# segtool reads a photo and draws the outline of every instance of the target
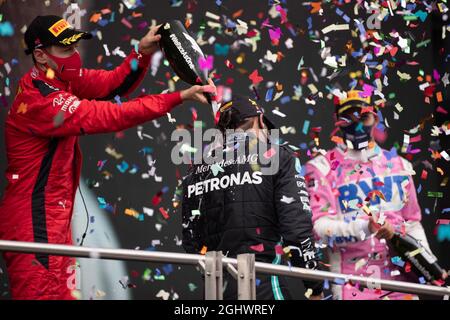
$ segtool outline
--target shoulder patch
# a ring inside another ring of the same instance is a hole
[[[321,155],[318,155],[313,159],[308,162],[308,164],[312,165],[315,167],[325,176],[330,172],[331,168],[330,164],[328,160],[325,156]]]
[[[39,80],[32,80],[33,85],[38,89],[42,96],[46,97],[51,94],[51,93],[60,91],[61,90],[50,85],[43,81]]]

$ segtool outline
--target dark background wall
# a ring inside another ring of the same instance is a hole
[[[102,37],[81,44],[85,67],[111,69],[123,59],[117,56],[106,57],[103,45],[107,44],[111,52],[118,46],[127,54],[131,49],[130,39],[140,39],[153,19],[159,24],[169,19],[185,20],[188,13],[194,18],[189,29],[192,34],[204,33],[202,39],[206,41],[213,36],[215,41],[201,46],[206,55],[214,55],[215,80],[217,85],[223,85],[245,94],[252,95],[256,92],[269,115],[277,125],[295,128],[295,133],[282,134],[282,139],[300,148],[300,158],[303,164],[308,160],[314,145],[312,128],[321,128],[319,135],[320,148],[327,149],[334,146],[329,137],[334,127],[332,102],[329,95],[329,88],[349,89],[352,85],[351,72],[361,71],[364,77],[365,64],[348,56],[347,65],[336,70],[325,65],[320,49],[324,46],[331,48],[331,55],[340,57],[348,53],[350,45],[357,51],[363,48],[353,19],[364,21],[371,15],[361,3],[358,17],[354,12],[355,2],[327,1],[322,4],[323,14],[311,13],[312,7],[299,1],[281,1],[281,6],[287,13],[287,23],[279,17],[270,17],[271,1],[138,1],[141,5],[134,9],[121,8],[120,1],[79,1],[81,8],[88,11],[82,19],[83,28],[94,33],[101,32]],[[382,111],[388,125],[386,140],[380,144],[386,149],[396,147],[399,151],[403,143],[403,134],[421,124],[421,129],[411,136],[421,135],[421,141],[413,144],[413,149],[421,149],[417,154],[402,154],[412,161],[417,174],[414,178],[423,214],[423,222],[432,248],[446,270],[450,265],[448,241],[436,241],[437,219],[449,219],[444,209],[448,207],[447,160],[432,158],[430,148],[437,151],[448,150],[442,134],[438,137],[431,136],[431,128],[448,122],[447,114],[435,111],[440,107],[448,110],[448,86],[444,86],[442,79],[448,67],[449,42],[441,39],[443,20],[435,5],[425,17],[420,12],[427,13],[427,6],[418,1],[410,11],[420,17],[407,25],[399,7],[394,17],[388,15],[381,25],[379,33],[384,39],[377,42],[383,46],[398,46],[397,40],[392,37],[394,30],[410,41],[411,52],[406,53],[399,49],[396,55],[386,54],[366,60],[372,77],[364,82],[371,85],[377,71],[374,67],[385,62],[388,84],[382,91],[386,98]],[[192,127],[194,117],[207,128],[213,126],[213,117],[209,107],[187,102],[172,113],[177,123],[170,123],[166,117],[143,125],[143,132],[153,137],[140,140],[136,128],[119,133],[80,137],[84,156],[82,177],[96,196],[104,198],[114,210],[102,210],[113,224],[120,239],[121,247],[164,251],[183,252],[177,241],[181,236],[181,218],[173,198],[178,179],[187,169],[183,166],[176,166],[171,163],[170,152],[175,143],[170,141],[171,132],[178,127]],[[0,95],[8,86],[14,94],[19,79],[31,66],[31,60],[22,53],[20,29],[39,14],[62,14],[67,7],[62,1],[50,1],[47,7],[43,1],[0,1],[0,15],[14,26],[14,37],[0,37]],[[140,263],[127,263],[131,287],[133,298],[154,300],[161,289],[171,293],[171,298],[196,299],[201,298],[201,278],[194,268]],[[158,93],[168,88],[169,79],[175,75],[162,61],[155,76],[148,75],[133,97],[143,93]],[[156,182],[153,178],[143,179],[141,175],[150,169],[142,150],[149,152],[156,163],[156,174],[162,178],[162,182]],[[240,35],[225,28],[225,18],[235,22],[239,19],[248,23],[249,33]],[[344,14],[351,18],[350,30],[322,34],[321,29],[333,23],[344,24]],[[125,209],[133,209],[143,214],[143,207],[154,208],[154,215],[141,221],[125,214]],[[279,100],[266,99],[266,93],[272,82],[282,85],[283,95]],[[2,133],[7,111],[12,102],[12,96],[0,99],[0,128]],[[260,63],[268,50],[282,58],[268,70]],[[256,68],[264,79],[254,90],[248,77]],[[214,29],[206,22],[214,20],[206,16],[208,11],[220,16],[221,29]],[[420,76],[430,75],[431,92],[419,90]],[[0,172],[7,168],[3,137],[0,141]],[[268,31],[279,27],[282,33],[279,44],[272,43]],[[6,274],[0,275],[0,296],[8,298]],[[136,173],[122,172],[116,167],[124,161],[137,168]],[[124,155],[119,161],[104,150],[109,146]],[[90,17],[103,11],[103,23],[90,23]],[[301,285],[292,281],[296,298],[302,298]],[[444,192],[444,198],[428,197],[428,191]],[[411,80],[400,81],[397,71],[410,74]],[[255,52],[244,41],[257,38]],[[152,270],[150,280],[142,280],[146,269]],[[310,121],[309,131],[302,133],[305,119]],[[169,218],[165,219],[159,211],[160,207],[168,211]],[[295,100],[295,86],[302,91],[302,96]],[[437,103],[436,92],[442,92],[444,101]],[[282,118],[272,113],[276,108],[287,116]],[[5,178],[0,178],[0,196],[5,186]],[[174,85],[178,91],[186,86],[179,81]],[[289,49],[284,42],[292,38],[293,49]],[[405,109],[399,113],[394,107],[398,102]],[[311,93],[309,84],[314,84],[319,93]],[[11,73],[7,74],[4,63],[12,65]],[[107,164],[99,171],[98,162],[105,160]],[[234,65],[234,70],[225,66],[226,59]],[[89,236],[95,237],[95,221],[91,226],[92,232]],[[153,277],[159,273],[166,275],[164,280]],[[423,170],[429,172],[426,179],[420,178]],[[363,52],[373,52],[373,46],[367,46]],[[315,102],[314,106],[306,103],[306,98]],[[303,58],[302,69],[298,70],[299,61]],[[133,27],[129,28],[122,21],[128,21]],[[399,120],[394,119],[395,110],[399,115]],[[269,27],[261,25],[267,19]],[[430,96],[429,103],[425,102],[426,95]],[[242,63],[238,63],[237,57],[242,57]],[[444,174],[438,173],[437,168],[441,168]],[[439,78],[433,76],[433,72],[439,74]]]

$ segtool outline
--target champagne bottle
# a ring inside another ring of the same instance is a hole
[[[161,35],[160,45],[165,57],[174,71],[183,81],[193,85],[204,85],[208,84],[208,73],[207,69],[201,70],[199,63],[199,59],[206,57],[193,37],[189,33],[180,20],[174,20],[163,24],[156,33]],[[204,93],[208,101],[213,106],[213,112],[216,107],[213,102],[210,94]]]
[[[417,276],[425,278],[427,282],[433,283],[436,281],[443,280],[445,272],[439,265],[436,257],[416,239],[410,235],[406,234],[403,235],[395,231],[393,238],[389,242],[392,248],[404,261],[408,261],[411,265],[413,271]]]

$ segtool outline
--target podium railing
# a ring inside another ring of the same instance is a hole
[[[155,252],[136,250],[95,248],[61,245],[10,241],[0,240],[0,251],[41,254],[97,259],[122,260],[161,263],[170,263],[186,265],[198,265],[203,269],[205,276],[205,300],[222,300],[223,276],[222,271],[224,267],[238,281],[238,300],[254,300],[256,296],[256,272],[264,274],[288,276],[308,280],[326,280],[337,283],[358,283],[362,288],[380,289],[388,291],[437,296],[450,296],[450,288],[405,282],[342,274],[325,271],[321,271],[259,262],[255,262],[255,254],[240,254],[237,259],[224,257],[221,252],[208,252],[204,255],[166,252]]]

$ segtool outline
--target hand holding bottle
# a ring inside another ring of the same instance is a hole
[[[387,240],[391,240],[394,235],[395,230],[391,223],[388,220],[384,221],[383,225],[381,225],[377,222],[374,219],[372,215],[369,219],[369,229],[371,233],[375,233],[375,237],[379,239],[383,238]]]

